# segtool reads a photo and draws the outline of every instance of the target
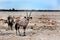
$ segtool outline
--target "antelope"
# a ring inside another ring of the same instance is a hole
[[[10,15],[6,18],[8,19],[4,22],[8,24],[8,29],[9,29],[13,30],[12,26],[13,27],[14,20],[12,16]]]
[[[27,36],[25,35],[25,31],[29,22],[30,17],[31,15],[31,11],[28,16],[28,14],[27,12],[27,16],[20,20],[20,19],[17,20],[15,26],[16,33],[17,35],[17,31],[21,37],[20,30],[19,32],[20,27],[22,27],[24,31],[23,34],[23,36]]]

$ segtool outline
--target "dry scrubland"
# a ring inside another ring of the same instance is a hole
[[[4,23],[4,21],[2,21],[2,20],[0,21],[0,40],[60,40],[60,12],[33,12],[31,16],[32,16],[32,20],[30,19],[30,21],[27,27],[27,29],[26,29],[26,36],[18,36],[18,35],[17,36],[15,32],[14,26],[13,27],[14,30],[12,31],[11,30],[6,31],[7,28],[8,28],[7,24]],[[0,12],[1,15],[0,15],[0,19],[2,19],[2,18],[6,20],[6,18],[8,15],[15,15],[16,16],[17,15],[17,16],[21,16],[22,17],[22,16],[25,16],[26,14],[23,14],[27,12],[21,12],[21,13],[20,12]],[[23,35],[23,29],[20,29],[21,34]],[[17,13],[19,13],[17,14]],[[21,16],[21,15],[23,15]],[[10,13],[10,14],[9,13]],[[36,13],[37,13],[37,14]]]

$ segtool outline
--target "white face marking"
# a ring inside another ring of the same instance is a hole
[[[13,19],[10,19],[10,23],[12,20]]]

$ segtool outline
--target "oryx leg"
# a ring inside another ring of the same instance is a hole
[[[15,28],[16,32],[16,35],[18,35],[18,30],[19,29]]]
[[[18,32],[20,37],[21,35],[18,27]]]
[[[11,30],[13,30],[12,26],[13,28],[13,25],[10,26]]]
[[[18,24],[15,24],[16,36],[18,31],[19,35],[21,35],[19,29],[20,28]]]
[[[6,31],[9,30],[10,30],[10,26],[8,24],[8,29],[7,27]]]
[[[27,27],[23,27],[24,31],[23,35],[24,34],[23,36],[26,36],[25,32],[26,28]]]
[[[19,25],[15,24],[16,35],[18,35],[17,31],[18,33],[18,26]]]
[[[16,31],[16,36],[17,34],[17,29]]]

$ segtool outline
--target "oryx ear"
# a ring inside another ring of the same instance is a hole
[[[24,18],[26,18],[25,15]]]
[[[32,19],[32,17],[29,18]]]

